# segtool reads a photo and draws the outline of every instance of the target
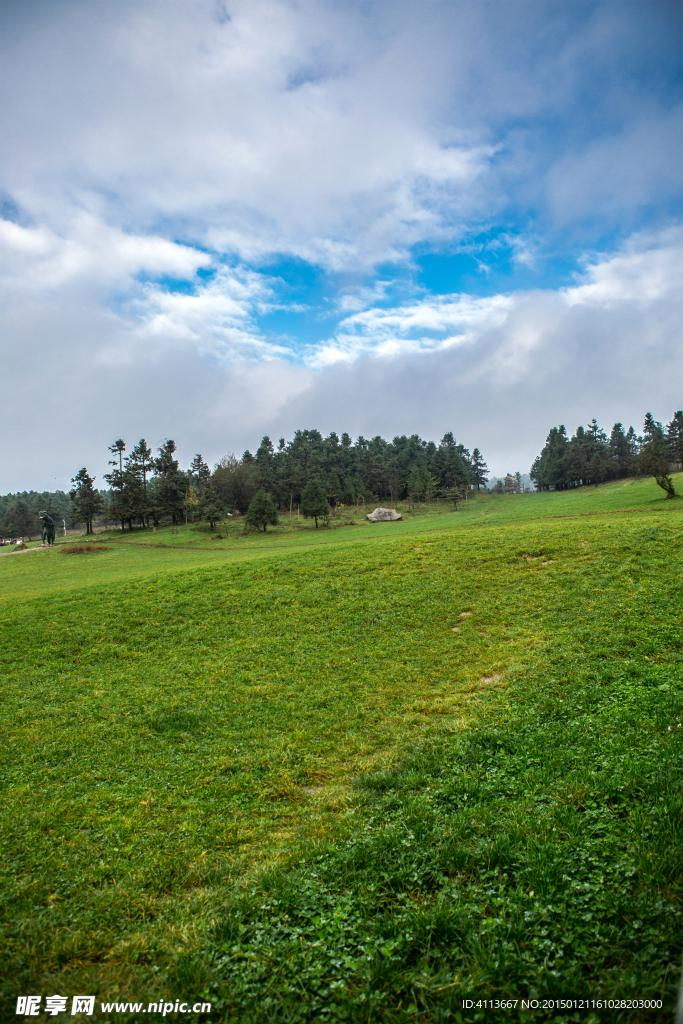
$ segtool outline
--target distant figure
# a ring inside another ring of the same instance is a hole
[[[44,547],[47,539],[48,546],[53,546],[55,539],[55,526],[53,518],[45,511],[40,511],[39,516],[41,517],[43,525],[42,534],[42,542]]]

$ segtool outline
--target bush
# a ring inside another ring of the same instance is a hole
[[[249,506],[247,513],[247,524],[257,529],[263,528],[263,532],[266,532],[268,524],[277,525],[278,519],[277,512],[273,503],[265,491],[261,489],[256,493]]]
[[[324,491],[321,484],[318,480],[310,480],[303,491],[300,507],[301,513],[307,518],[314,518],[316,528],[318,528],[318,519],[327,520],[330,513],[330,508]]]

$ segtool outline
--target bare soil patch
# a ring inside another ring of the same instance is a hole
[[[98,543],[97,545],[93,544],[85,544],[64,546],[60,549],[62,554],[87,554],[100,553],[106,551],[112,550],[112,548]]]

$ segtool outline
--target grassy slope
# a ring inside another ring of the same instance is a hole
[[[97,557],[39,553],[0,559],[4,606],[2,644],[4,733],[2,886],[7,998],[21,991],[97,992],[103,999],[208,994],[229,1020],[388,1019],[450,1019],[462,994],[662,994],[671,1002],[680,951],[680,733],[666,730],[680,712],[680,509],[642,481],[566,494],[484,499],[458,514],[415,516],[396,526],[298,532],[185,550],[140,547],[138,533]],[[312,840],[319,845],[301,864],[258,878],[258,866],[290,855]],[[609,515],[555,520],[593,511]]]

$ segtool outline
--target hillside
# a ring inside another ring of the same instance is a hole
[[[94,993],[105,1002],[206,997],[215,1021],[456,1020],[464,998],[658,999],[661,1006],[628,1008],[618,1020],[667,1020],[675,1002],[683,938],[681,919],[681,577],[683,501],[666,501],[654,482],[629,480],[570,492],[478,497],[454,513],[440,505],[405,513],[404,522],[372,526],[361,519],[326,531],[288,522],[266,535],[241,536],[241,525],[221,526],[219,539],[193,527],[96,536],[110,548],[94,556],[44,551],[0,558],[3,696],[3,856],[0,867],[7,1018],[18,992]],[[576,1020],[568,1006],[551,1019]],[[504,1019],[526,1019],[517,1006]],[[486,1019],[475,1007],[466,1020]]]

